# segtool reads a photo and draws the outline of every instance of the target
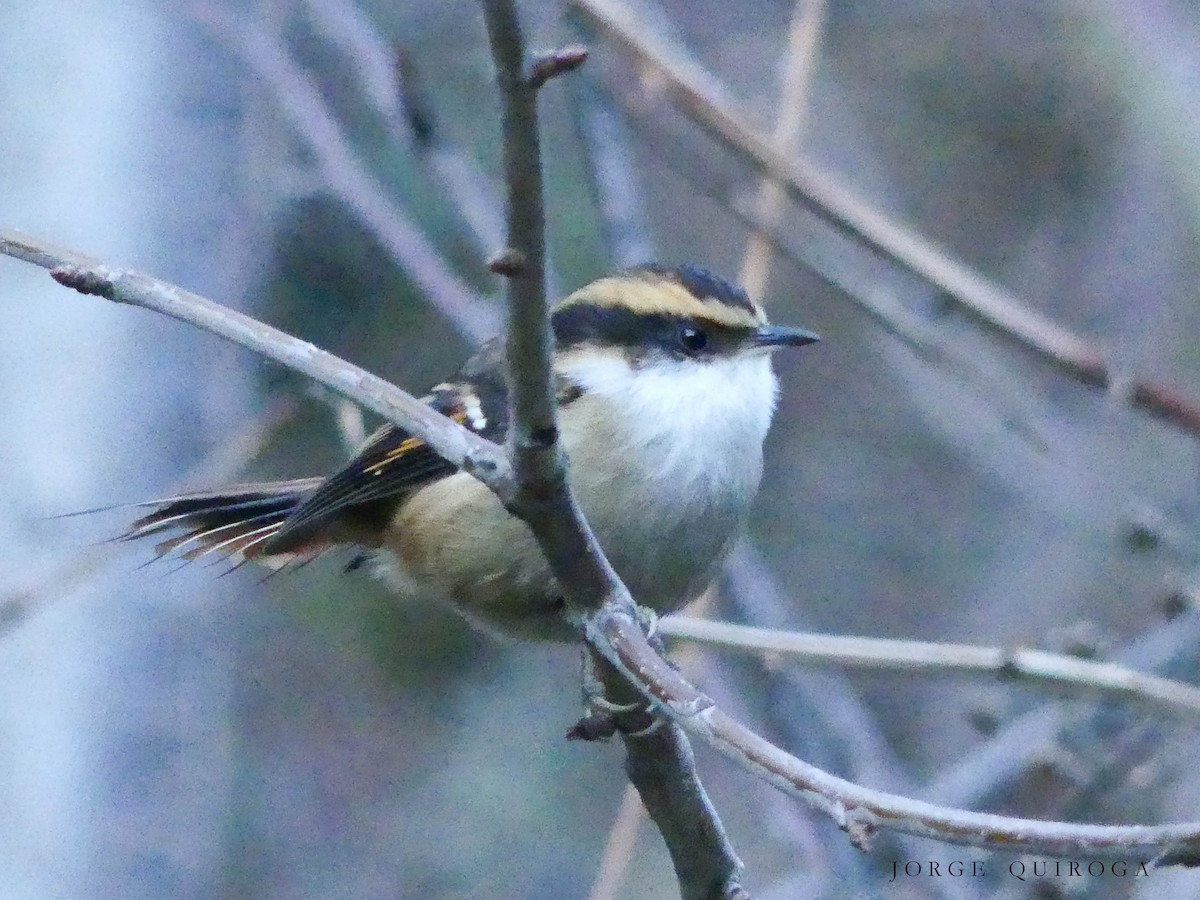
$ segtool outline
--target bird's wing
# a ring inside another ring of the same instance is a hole
[[[343,469],[328,478],[300,504],[262,548],[265,554],[286,552],[304,545],[315,535],[334,525],[346,528],[351,538],[370,543],[369,536],[381,534],[403,497],[428,484],[454,473],[457,469],[422,440],[391,424],[378,430]],[[423,402],[488,440],[503,442],[508,430],[508,406],[500,345],[494,341],[475,354],[453,379],[437,386]],[[559,397],[567,403],[578,394],[564,385]]]

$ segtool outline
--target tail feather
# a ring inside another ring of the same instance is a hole
[[[313,478],[292,481],[239,485],[220,492],[188,494],[138,505],[154,507],[151,512],[135,521],[118,540],[132,540],[174,531],[180,533],[159,542],[155,548],[158,559],[181,550],[180,556],[188,561],[211,555],[244,563],[251,560],[276,569],[298,560],[304,561],[328,550],[329,542],[318,539],[285,553],[267,554],[262,552],[262,545],[280,529],[289,516],[323,480]]]

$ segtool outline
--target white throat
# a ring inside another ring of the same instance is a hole
[[[592,352],[566,362],[563,372],[594,396],[608,400],[619,419],[622,436],[627,439],[627,452],[643,455],[650,477],[662,480],[673,489],[736,494],[747,503],[756,489],[761,472],[762,445],[774,411],[779,386],[767,355],[753,354],[702,362],[690,360],[663,360],[636,368],[620,357]]]

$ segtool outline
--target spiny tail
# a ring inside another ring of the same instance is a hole
[[[321,477],[288,481],[238,485],[218,492],[189,494],[141,504],[154,507],[153,511],[134,522],[118,540],[134,540],[155,535],[176,534],[156,544],[158,559],[177,551],[187,561],[209,556],[233,560],[239,565],[250,560],[275,569],[293,562],[310,560],[329,548],[328,542],[318,540],[285,553],[267,554],[262,552],[263,545],[278,531],[291,514],[322,482]]]

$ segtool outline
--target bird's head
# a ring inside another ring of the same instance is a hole
[[[556,369],[587,388],[613,394],[625,388],[653,382],[665,388],[727,384],[739,391],[754,392],[761,383],[773,404],[774,382],[767,357],[779,348],[804,346],[820,339],[807,330],[769,325],[762,309],[741,288],[705,270],[688,266],[674,268],[643,266],[600,279],[571,294],[553,309],[552,321],[556,342]]]
[[[711,443],[758,454],[774,411],[778,385],[769,360],[773,350],[810,344],[819,338],[809,331],[769,325],[763,312],[740,288],[704,270],[687,266],[675,268],[643,266],[595,281],[566,298],[552,310],[556,371],[586,394],[609,401],[603,408],[612,410],[628,433],[643,443],[663,442],[676,448]]]

